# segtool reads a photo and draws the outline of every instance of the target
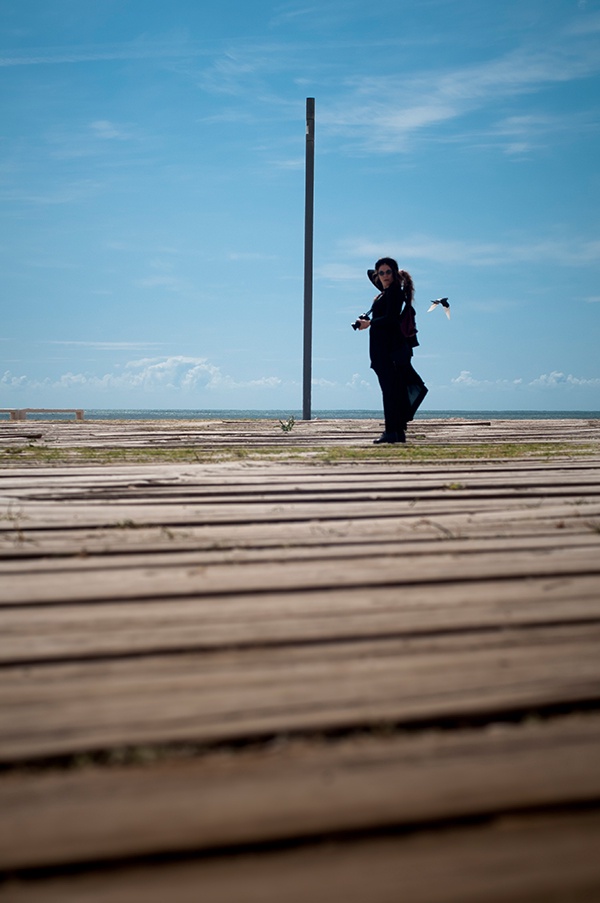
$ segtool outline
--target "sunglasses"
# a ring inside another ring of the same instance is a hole
[[[390,269],[386,269],[388,270],[379,270],[377,273],[378,276],[383,276],[392,274],[394,272]]]

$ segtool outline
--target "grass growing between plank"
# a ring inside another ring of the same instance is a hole
[[[323,454],[322,461],[342,461],[391,460],[420,462],[492,459],[496,460],[529,459],[534,458],[546,460],[558,457],[577,457],[596,454],[600,451],[600,446],[596,443],[573,444],[567,443],[485,443],[460,445],[448,444],[431,444],[382,447],[375,449],[336,447],[321,450]]]
[[[95,448],[85,447],[53,448],[31,445],[0,450],[0,466],[9,467],[95,464],[100,465],[138,463],[160,464],[167,463],[206,463],[243,460],[248,461],[304,461],[308,463],[396,462],[463,461],[531,459],[549,460],[555,458],[588,456],[600,452],[600,445],[594,442],[582,443],[549,442],[527,443],[495,443],[459,444],[412,444],[377,447],[347,446],[316,446],[308,447],[272,445],[256,446],[164,447],[107,447]]]

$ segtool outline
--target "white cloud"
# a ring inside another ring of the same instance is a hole
[[[577,377],[571,374],[566,375],[559,371],[553,371],[548,374],[543,374],[528,384],[533,387],[550,388],[548,389],[571,387],[600,387],[600,378],[585,378]]]
[[[351,378],[346,384],[346,386],[352,389],[362,389],[371,388],[371,384],[363,378],[361,376],[359,373],[354,373]]]
[[[588,378],[578,377],[571,374],[567,375],[559,371],[553,371],[548,374],[544,374],[526,383],[522,378],[489,380],[475,378],[470,371],[462,370],[458,377],[452,378],[451,382],[452,386],[479,389],[509,389],[522,387],[527,388],[557,389],[586,388],[593,388],[600,387],[600,378]]]
[[[328,380],[324,378],[315,378],[311,380],[311,384],[316,387],[323,388],[333,388],[337,386],[336,382]]]
[[[0,379],[0,383],[2,386],[14,389],[25,387],[28,383],[27,376],[16,376],[7,370]]]
[[[493,380],[479,379],[473,377],[470,371],[462,370],[458,377],[451,378],[451,383],[455,386],[464,386],[472,388],[481,388],[485,389],[496,388],[516,388],[523,384],[522,378]]]
[[[470,371],[462,370],[458,377],[451,379],[451,382],[456,385],[478,386],[483,384],[482,382],[473,378]]]
[[[106,373],[102,375],[68,372],[56,378],[34,379],[24,376],[16,376],[7,370],[0,380],[0,384],[12,389],[63,389],[80,388],[107,390],[136,390],[147,392],[158,390],[181,390],[185,391],[203,389],[211,392],[219,390],[272,389],[283,386],[282,378],[275,376],[268,376],[247,380],[240,380],[222,373],[219,367],[204,358],[180,356],[172,356],[164,358],[146,358],[129,362],[115,372]]]

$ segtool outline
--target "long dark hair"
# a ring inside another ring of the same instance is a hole
[[[393,277],[394,281],[400,283],[407,297],[408,302],[412,304],[414,297],[414,286],[412,278],[408,272],[404,270],[400,270],[397,261],[390,257],[383,257],[378,260],[375,265],[375,273],[379,270],[380,266],[385,264],[389,266],[393,273]],[[379,279],[376,276],[376,282],[382,287]]]

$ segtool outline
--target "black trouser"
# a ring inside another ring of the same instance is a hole
[[[421,378],[414,369],[409,361],[402,364],[395,364],[391,361],[378,363],[376,371],[382,392],[385,427],[385,433],[397,433],[406,430],[407,423],[412,420],[416,411],[426,394],[427,390]]]

